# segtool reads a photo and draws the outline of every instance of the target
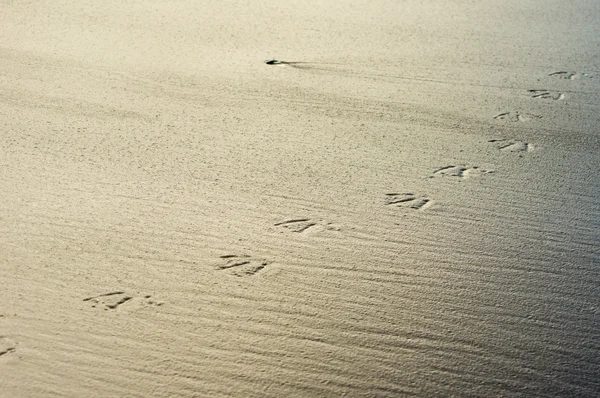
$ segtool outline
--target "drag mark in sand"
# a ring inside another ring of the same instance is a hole
[[[526,122],[535,119],[541,119],[542,117],[541,115],[537,115],[528,113],[522,113],[515,111],[516,112],[508,111],[510,112],[505,112],[498,114],[493,117],[494,119],[499,120],[511,122]]]
[[[517,141],[502,139],[493,139],[488,141],[495,144],[498,150],[505,152],[534,152],[534,146],[526,142],[521,141]]]
[[[572,71],[556,71],[558,72],[553,72],[548,75],[555,78],[565,79],[568,80],[572,80],[588,78],[592,78],[592,75],[591,75],[587,73]]]
[[[270,263],[264,259],[260,259],[254,258],[248,255],[235,255],[231,254],[220,256],[220,258],[226,262],[218,266],[217,269],[222,270],[228,270],[232,275],[240,277],[243,276],[250,276],[254,275],[265,268]]]
[[[563,100],[565,97],[565,95],[559,92],[554,92],[547,90],[543,90],[532,89],[527,91],[531,94],[531,98],[538,99]]]
[[[89,297],[82,300],[84,301],[89,301],[102,297],[106,297],[116,295],[124,294],[126,292],[120,291],[115,291],[117,292],[113,292],[102,294],[97,296]]]
[[[482,169],[478,166],[456,165],[449,165],[435,170],[430,178],[438,176],[447,176],[461,178],[467,178],[469,177],[487,174],[494,173],[494,170],[488,170]]]
[[[430,206],[433,202],[429,199],[425,197],[418,196],[412,193],[387,193],[385,199],[385,205],[391,205],[389,206],[408,208],[415,210],[422,210]]]
[[[5,336],[0,336],[0,357],[10,354],[16,351],[16,345],[12,340]]]

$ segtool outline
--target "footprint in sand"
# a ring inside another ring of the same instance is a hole
[[[444,177],[453,177],[462,179],[477,176],[493,173],[496,171],[492,170],[486,170],[481,168],[477,166],[457,165],[449,165],[435,170],[430,178],[443,176]]]
[[[157,301],[150,295],[143,295],[142,297],[138,297],[128,294],[123,291],[116,291],[85,298],[83,301],[90,302],[92,308],[101,308],[105,310],[115,310],[121,306],[126,304],[130,306],[135,303],[145,305],[158,306],[162,306],[164,303]]]
[[[262,270],[270,264],[267,260],[259,258],[255,258],[248,255],[227,254],[219,257],[224,262],[216,267],[220,270],[228,271],[231,275],[240,277],[245,276],[251,276],[256,274]]]
[[[488,141],[489,143],[493,143],[497,149],[503,152],[533,152],[535,149],[533,145],[527,142],[522,141],[518,141],[503,139],[493,139]]]
[[[317,232],[326,230],[331,231],[338,231],[341,229],[332,223],[321,220],[315,220],[307,218],[298,218],[294,219],[290,219],[279,222],[273,225],[292,232],[297,233]]]
[[[543,116],[527,113],[523,113],[516,111],[508,111],[510,112],[505,112],[495,115],[493,118],[497,120],[511,122],[527,122],[536,119],[541,119]]]
[[[429,198],[422,196],[416,195],[412,193],[386,193],[385,196],[385,205],[397,207],[408,208],[414,210],[423,210],[431,206],[433,202]]]
[[[590,74],[581,72],[571,71],[556,71],[558,72],[553,72],[548,75],[555,78],[570,80],[573,80],[590,78],[594,77]]]
[[[563,93],[547,90],[532,89],[527,91],[531,94],[531,98],[537,99],[556,100],[562,100],[566,97]]]

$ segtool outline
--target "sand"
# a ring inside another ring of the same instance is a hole
[[[205,397],[598,396],[600,389],[600,9],[597,1],[308,1],[88,1],[1,2],[0,27],[0,397]],[[290,63],[266,65],[271,58]]]

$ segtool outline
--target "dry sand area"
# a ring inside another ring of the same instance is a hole
[[[0,397],[592,397],[600,395],[600,1],[487,0],[261,1],[58,0],[20,1],[0,0]]]

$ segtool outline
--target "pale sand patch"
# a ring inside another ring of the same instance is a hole
[[[600,250],[599,74],[600,10],[594,2],[524,1],[427,1],[311,2],[283,4],[273,1],[228,3],[183,1],[173,2],[4,2],[0,28],[0,366],[0,396],[204,396],[208,397],[405,396],[594,396],[600,389]]]

